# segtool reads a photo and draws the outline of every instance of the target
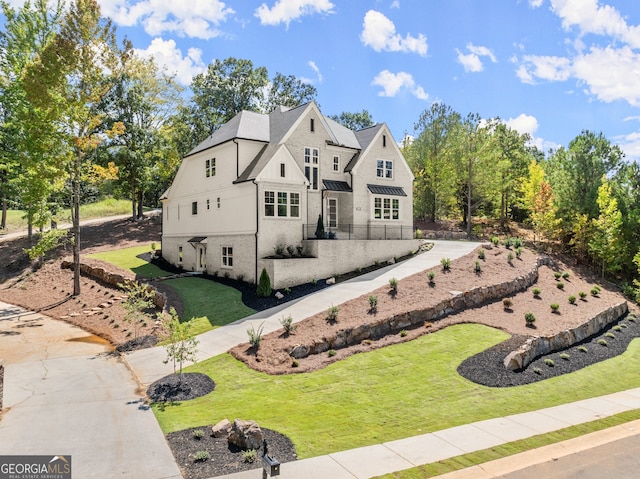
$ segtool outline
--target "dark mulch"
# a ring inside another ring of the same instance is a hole
[[[181,378],[179,374],[171,374],[160,379],[151,384],[147,390],[147,395],[152,402],[173,402],[194,399],[210,393],[215,389],[215,382],[207,375],[200,373],[183,373]]]
[[[158,337],[155,335],[144,335],[126,342],[117,346],[116,349],[119,352],[127,352],[153,347],[158,343]]]
[[[595,335],[578,344],[564,350],[549,354],[538,358],[522,370],[512,371],[506,369],[503,364],[504,358],[512,351],[522,345],[527,338],[523,336],[513,336],[508,340],[463,361],[458,368],[458,373],[464,377],[476,383],[492,387],[507,387],[528,384],[564,374],[570,373],[604,360],[612,358],[625,352],[630,342],[634,339],[640,337],[640,317],[634,322],[627,316]],[[554,362],[552,366],[545,363],[545,359],[550,359]],[[559,356],[564,353],[569,355],[569,359],[564,359]],[[606,340],[606,346],[599,344],[599,340]],[[579,347],[587,347],[587,352],[580,351]],[[612,334],[616,337],[606,337],[607,333]],[[620,325],[620,330],[614,330],[616,325]]]
[[[262,468],[262,450],[258,451],[256,459],[253,463],[245,462],[241,450],[229,445],[226,438],[213,438],[210,427],[198,427],[167,434],[167,440],[169,445],[185,479],[198,479],[230,474],[237,472]],[[261,428],[267,442],[269,455],[282,463],[295,461],[297,457],[293,444],[286,436],[265,428]],[[211,459],[196,462],[192,456],[199,451],[207,451]],[[199,439],[193,433],[198,429],[205,434]],[[256,472],[256,478],[261,477],[261,472]]]

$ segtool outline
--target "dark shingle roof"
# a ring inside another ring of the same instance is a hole
[[[372,193],[377,194],[395,196],[407,196],[407,195],[402,187],[394,186],[387,186],[368,184],[368,188]]]
[[[344,181],[339,181],[322,179],[325,190],[341,192],[352,192],[352,190],[348,183]]]

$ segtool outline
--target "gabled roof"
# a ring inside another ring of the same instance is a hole
[[[212,147],[234,139],[243,139],[267,142],[270,142],[270,134],[269,121],[267,116],[259,113],[248,111],[241,111],[228,122],[223,125],[186,155],[189,156]]]

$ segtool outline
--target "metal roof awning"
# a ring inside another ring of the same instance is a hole
[[[352,192],[352,190],[348,183],[343,181],[327,180],[323,180],[324,189],[328,191],[347,192]]]
[[[207,242],[207,237],[205,236],[195,236],[197,237],[193,237],[187,241],[188,243],[197,244],[206,244]]]
[[[387,186],[368,184],[367,186],[371,193],[384,195],[395,196],[407,196],[407,195],[402,187],[394,186]]]

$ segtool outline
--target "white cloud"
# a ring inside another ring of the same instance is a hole
[[[296,20],[303,16],[317,13],[326,14],[333,13],[334,5],[328,0],[277,0],[271,9],[264,3],[256,9],[255,16],[259,18],[262,25],[277,25],[281,23],[286,23],[287,27],[292,20]]]
[[[536,117],[522,113],[515,118],[511,118],[504,122],[508,127],[516,131],[521,134],[528,134],[532,139],[534,136],[534,134],[537,130],[539,126],[538,121]]]
[[[400,4],[399,0],[394,0],[391,4],[390,8],[400,8]]]
[[[172,0],[142,0],[136,2],[132,0],[99,0],[103,16],[111,17],[116,25],[130,27],[141,24],[148,35],[156,36],[166,32],[194,38],[208,39],[221,35],[217,26],[226,21],[228,17],[236,12],[220,0],[191,0],[187,2]]]
[[[537,8],[541,6],[543,2],[543,0],[529,0],[529,3],[530,7],[535,8]]]
[[[523,63],[519,65],[516,73],[522,82],[531,84],[535,84],[535,78],[548,81],[564,81],[570,78],[571,74],[571,60],[564,57],[548,56],[526,55],[523,59]]]
[[[376,51],[407,52],[416,53],[422,56],[427,55],[427,40],[425,34],[418,34],[418,37],[414,37],[408,34],[404,38],[396,32],[395,24],[383,14],[374,10],[369,10],[365,15],[363,23],[363,30],[360,36],[361,40],[365,46],[369,46]]]
[[[577,26],[582,34],[592,34],[609,36],[627,43],[634,48],[640,48],[640,26],[629,26],[625,20],[615,8],[609,5],[600,6],[598,0],[552,0],[552,9],[562,20],[563,27],[568,30],[572,27]]]
[[[321,83],[323,79],[323,77],[321,73],[319,68],[314,61],[309,61],[308,64],[316,74],[317,76],[318,82]]]
[[[588,91],[602,101],[607,102],[623,99],[633,106],[640,106],[640,70],[638,66],[640,62],[640,54],[626,46],[619,49],[609,47],[605,48],[592,48],[588,54],[581,55],[574,59],[574,64],[573,68],[576,78],[587,85]]]
[[[424,100],[428,99],[428,95],[421,86],[416,84],[411,74],[404,72],[399,72],[395,74],[387,70],[383,70],[376,76],[372,82],[372,85],[380,86],[384,89],[378,93],[379,96],[390,97],[396,96],[399,91],[404,88],[408,90],[420,100]]]
[[[490,58],[493,63],[497,62],[496,57],[490,49],[484,46],[477,46],[470,43],[466,47],[469,53],[465,54],[456,49],[458,62],[463,65],[463,68],[468,72],[479,72],[483,70],[484,66],[480,57],[485,56]]]
[[[625,156],[628,161],[640,161],[640,131],[636,131],[625,135],[620,135],[613,138],[613,142],[619,146],[622,150],[624,152]]]
[[[137,55],[146,58],[153,56],[156,62],[161,68],[165,69],[168,74],[176,76],[176,81],[183,85],[190,85],[193,76],[206,70],[206,66],[202,60],[202,50],[195,48],[190,48],[184,57],[182,52],[176,45],[175,40],[169,40],[165,41],[160,38],[155,38],[146,50],[135,49]]]

